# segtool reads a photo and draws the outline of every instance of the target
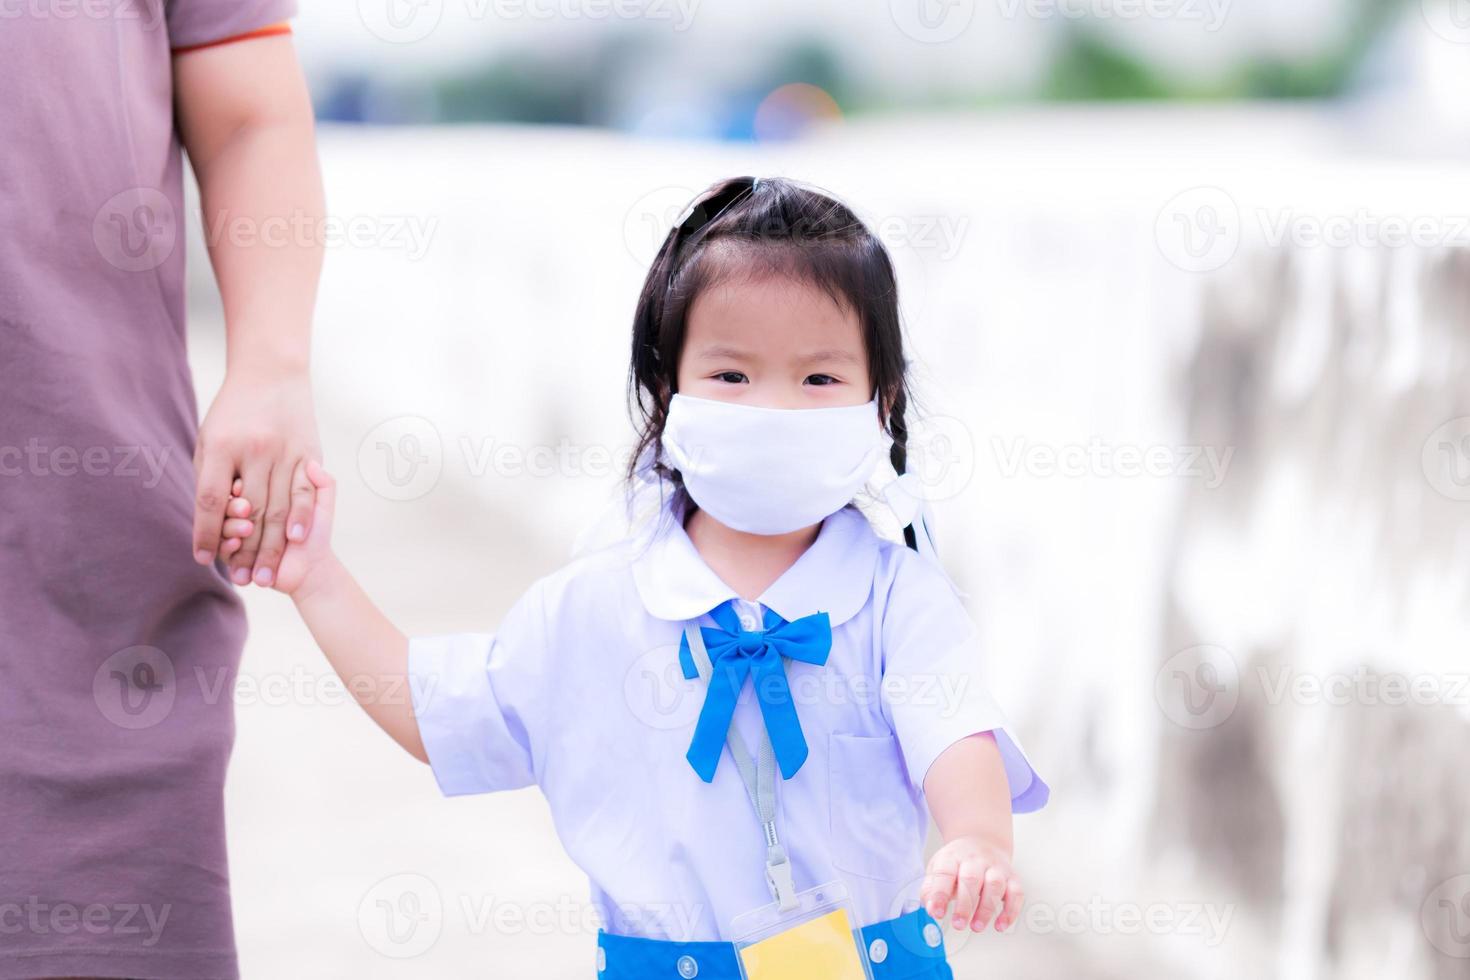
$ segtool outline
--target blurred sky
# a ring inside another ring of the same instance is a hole
[[[569,51],[610,26],[635,32],[681,34],[700,59],[738,63],[751,47],[762,48],[773,38],[805,34],[825,38],[887,79],[916,80],[947,76],[972,80],[1026,78],[1060,29],[1085,21],[1131,48],[1187,73],[1218,71],[1243,54],[1310,55],[1341,40],[1365,4],[1323,0],[1227,0],[1149,1],[1164,16],[1149,16],[1144,0],[1015,0],[809,0],[800,4],[782,0],[455,0],[349,0],[345,3],[303,5],[300,22],[312,30],[312,56],[323,64],[375,64],[382,52],[371,25],[384,24],[395,6],[398,19],[418,21],[421,26],[403,29],[403,38],[422,31],[437,15],[439,24],[423,42],[405,44],[400,67],[442,64],[446,59],[467,61],[528,44],[564,43]],[[918,59],[914,44],[924,42],[903,33],[908,12],[915,23],[933,23],[935,39],[957,30],[955,43],[937,42]]]
[[[1446,101],[1464,90],[1470,56],[1470,4],[1465,0],[965,0],[815,0],[799,3],[758,0],[307,0],[297,21],[298,39],[324,119],[398,123],[483,121],[599,125],[647,135],[743,139],[798,135],[807,122],[871,112],[961,108],[1038,100],[1324,98],[1387,90],[1433,88]]]

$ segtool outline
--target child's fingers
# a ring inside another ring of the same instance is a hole
[[[315,460],[309,460],[306,469],[307,477],[315,487],[321,490],[328,490],[335,487],[335,479]]]
[[[316,488],[307,475],[307,460],[298,463],[293,472],[290,485],[290,509],[287,522],[287,539],[292,542],[302,542],[306,540],[310,530],[316,495]]]
[[[306,472],[308,478],[316,489],[316,519],[326,519],[329,523],[334,513],[336,481],[316,460],[310,460],[307,465]]]
[[[264,532],[264,524],[257,524],[252,535],[245,539],[244,546],[232,556],[230,564],[232,582],[238,585],[245,585],[250,583]],[[257,461],[247,464],[247,470],[243,475],[243,496],[258,503],[266,510],[272,508],[269,485],[271,472],[269,463]]]
[[[1017,920],[1021,909],[1024,903],[1024,889],[1020,880],[1012,875],[1008,882],[1003,907],[1000,915],[996,922],[996,931],[1001,932],[1008,931]]]
[[[953,859],[941,854],[936,854],[924,879],[920,893],[920,902],[930,915],[938,921],[942,918],[953,897],[958,874],[958,865]]]
[[[232,497],[230,501],[226,506],[226,514],[227,518],[249,518],[252,508],[252,506],[248,500],[237,495]]]
[[[220,555],[222,558],[231,556],[243,546],[243,540],[239,538],[225,538],[220,549]]]
[[[236,477],[232,485],[231,492],[233,497],[241,497],[244,492],[244,483],[242,478]]]
[[[1006,890],[1007,878],[1003,870],[992,866],[984,874],[980,897],[976,911],[970,923],[970,929],[977,932],[983,931],[1001,908]]]
[[[226,539],[245,539],[254,531],[254,523],[249,520],[232,518],[225,521],[223,527],[223,534]]]
[[[957,892],[952,920],[954,928],[963,929],[970,924],[979,903],[982,879],[985,868],[984,864],[973,859],[961,862],[957,884]]]

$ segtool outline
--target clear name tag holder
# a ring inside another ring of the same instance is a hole
[[[849,908],[847,888],[840,882],[833,882],[797,894],[794,908],[782,911],[779,901],[733,918],[732,939],[743,980],[873,980],[866,950]]]
[[[763,729],[758,758],[754,759],[732,722],[726,741],[761,824],[767,846],[766,879],[775,901],[733,918],[730,930],[743,980],[873,980],[868,954],[850,906],[848,889],[836,880],[798,893],[794,886],[791,863],[781,842],[776,823],[776,764],[769,736]],[[699,677],[707,681],[713,669],[697,625],[689,622],[684,630]]]

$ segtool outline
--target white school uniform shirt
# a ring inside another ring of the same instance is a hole
[[[928,815],[921,787],[931,764],[950,744],[978,732],[993,731],[1002,753],[1015,812],[1039,809],[1049,795],[983,684],[975,627],[942,572],[909,548],[879,538],[861,513],[850,506],[826,518],[810,548],[754,603],[739,599],[699,556],[677,518],[666,511],[656,533],[589,554],[535,583],[509,612],[498,632],[413,639],[409,660],[415,711],[435,778],[446,796],[540,786],[566,852],[590,877],[593,902],[608,932],[675,941],[730,940],[731,918],[769,903],[763,834],[738,771],[726,748],[712,782],[704,783],[685,758],[705,693],[704,680],[685,680],[677,659],[685,621],[715,626],[707,612],[732,598],[745,629],[759,628],[766,607],[788,621],[825,611],[831,620],[832,648],[824,667],[791,660],[784,662],[810,756],[792,779],[778,781],[778,825],[799,891],[840,879],[861,926],[892,918],[917,907]],[[763,724],[749,680],[736,707],[735,726],[754,749]]]

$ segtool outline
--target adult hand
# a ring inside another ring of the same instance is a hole
[[[310,530],[316,491],[306,472],[307,461],[321,459],[309,379],[305,371],[230,371],[202,424],[194,458],[198,480],[193,536],[196,560],[204,565],[225,556],[234,583],[268,585],[273,584],[288,540],[304,542]],[[243,482],[243,496],[251,502],[254,528],[235,554],[220,556],[221,530],[236,476]]]
[[[207,243],[225,316],[227,378],[203,423],[196,453],[198,486],[193,548],[202,564],[223,556],[236,583],[273,584],[288,536],[303,540],[310,526],[314,494],[303,463],[320,455],[310,391],[310,329],[323,248],[319,224],[325,213],[308,90],[289,36],[273,36],[184,52],[173,59],[177,127],[198,180]],[[237,552],[221,551],[222,518],[236,475],[252,508],[253,531]],[[263,233],[282,222],[296,231],[281,237]]]

